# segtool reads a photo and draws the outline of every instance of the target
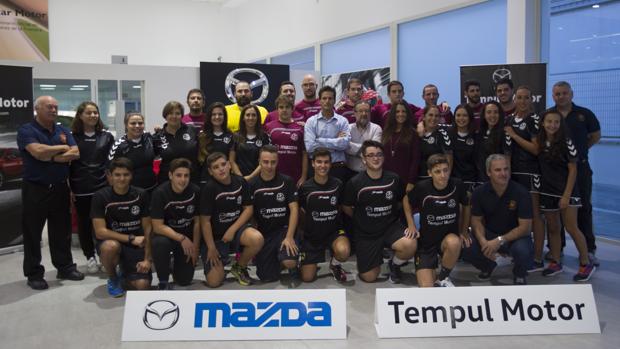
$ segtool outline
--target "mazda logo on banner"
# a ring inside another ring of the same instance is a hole
[[[148,303],[144,310],[143,322],[147,328],[154,330],[166,330],[175,326],[179,319],[180,313],[178,305],[171,301],[165,300],[159,300]]]
[[[505,79],[512,79],[512,75],[511,71],[505,68],[501,68],[496,70],[495,70],[492,75],[492,80],[493,78],[494,83],[498,83],[500,80]]]
[[[225,80],[225,91],[228,98],[231,102],[236,103],[234,88],[240,80],[236,77],[244,73],[248,73],[255,76],[256,79],[249,81],[250,87],[254,96],[257,95],[253,92],[259,87],[263,87],[260,96],[252,101],[253,104],[261,104],[267,97],[269,93],[269,82],[266,75],[261,70],[250,68],[239,68],[231,71],[227,76]]]

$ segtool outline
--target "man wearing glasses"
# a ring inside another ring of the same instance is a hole
[[[366,170],[353,177],[345,187],[343,203],[343,212],[352,218],[354,230],[356,235],[357,267],[362,280],[368,282],[374,282],[379,275],[383,258],[382,254],[384,247],[391,248],[394,252],[394,257],[389,261],[390,274],[389,278],[392,283],[400,283],[402,277],[401,266],[414,256],[417,246],[417,233],[414,226],[410,205],[405,194],[405,185],[395,173],[383,170],[383,146],[380,142],[369,140],[362,143],[361,154]],[[402,209],[408,225],[401,223]]]

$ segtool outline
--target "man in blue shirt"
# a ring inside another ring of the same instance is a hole
[[[78,148],[70,130],[57,123],[58,102],[52,96],[40,96],[35,102],[36,116],[32,121],[19,127],[17,135],[17,141],[24,163],[22,190],[23,211],[22,216],[22,226],[24,250],[23,272],[28,279],[28,286],[36,290],[48,289],[48,285],[44,279],[44,268],[41,264],[41,253],[40,244],[43,228],[47,220],[48,228],[49,244],[52,262],[58,271],[57,279],[82,280],[85,276],[77,270],[71,255],[71,228],[69,192],[67,181],[69,170],[69,162],[79,158]]]
[[[349,146],[350,138],[350,127],[346,118],[334,112],[334,108],[336,93],[335,88],[328,86],[323,86],[319,92],[319,99],[321,107],[321,111],[307,120],[304,129],[304,139],[306,150],[309,154],[313,153],[316,148],[323,147],[328,149],[331,153],[332,165],[329,175],[337,178],[344,182],[346,178],[345,152]]]

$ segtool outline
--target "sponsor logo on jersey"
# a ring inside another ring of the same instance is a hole
[[[276,198],[277,201],[279,202],[283,202],[285,201],[285,197],[283,193],[277,193]]]
[[[386,191],[385,195],[386,199],[391,200],[393,197],[393,192],[389,190],[387,191]]]
[[[131,207],[131,213],[134,215],[139,215],[140,213],[140,207],[136,205],[135,205]]]
[[[187,213],[191,214],[193,213],[195,209],[194,205],[188,205],[187,208]]]
[[[183,134],[182,138],[184,139],[182,140],[189,141],[190,139],[190,135],[186,133],[184,134]]]
[[[515,210],[517,207],[517,202],[514,200],[510,200],[508,203],[508,209],[511,210]]]
[[[290,135],[291,140],[296,141],[299,139],[298,136],[298,134],[294,132],[293,131]]]
[[[448,207],[452,208],[456,207],[456,201],[454,199],[450,199],[448,202]]]

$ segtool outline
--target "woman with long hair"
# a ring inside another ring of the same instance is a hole
[[[596,269],[589,257],[585,238],[577,223],[577,210],[581,206],[576,185],[578,152],[569,136],[569,132],[565,124],[564,117],[557,111],[549,110],[544,113],[541,119],[542,129],[535,140],[539,154],[538,158],[541,172],[540,204],[546,218],[551,252],[553,259],[543,271],[543,276],[552,276],[564,271],[560,262],[561,239],[560,232],[560,219],[577,247],[579,254],[579,271],[573,278],[574,281],[587,281]]]
[[[78,107],[71,126],[72,133],[80,152],[80,158],[72,161],[70,167],[69,183],[77,215],[78,227],[78,236],[82,250],[87,260],[87,271],[92,274],[99,271],[99,264],[96,259],[92,221],[90,217],[91,203],[94,192],[106,186],[106,168],[108,154],[114,142],[114,137],[111,133],[104,129],[104,125],[100,117],[99,108],[94,102],[88,101],[81,103]]]
[[[505,116],[501,105],[495,101],[489,101],[483,105],[480,116],[480,129],[477,141],[479,145],[477,151],[478,157],[477,161],[478,171],[478,179],[481,181],[488,181],[488,177],[486,173],[486,167],[485,163],[488,156],[492,154],[504,154],[506,151],[506,139],[504,129],[504,122]]]
[[[382,136],[382,140],[385,150],[385,156],[383,168],[396,173],[407,183],[407,191],[412,189],[417,179],[420,159],[420,140],[416,133],[414,128],[413,115],[406,101],[400,101],[392,104],[391,108],[388,114]]]
[[[243,177],[247,181],[256,176],[260,172],[260,168],[258,160],[260,148],[265,145],[270,143],[269,137],[264,131],[260,124],[260,111],[257,106],[249,104],[241,109],[239,131],[234,134],[234,140],[233,147],[230,153],[230,159],[233,173]]]
[[[233,136],[231,132],[228,128],[228,119],[226,109],[224,104],[220,102],[214,102],[206,109],[206,117],[202,131],[199,136],[198,160],[202,167],[200,178],[200,183],[204,185],[210,177],[206,163],[206,158],[211,154],[217,152],[223,153],[229,158],[233,143]]]
[[[452,149],[452,143],[447,131],[439,126],[440,116],[439,106],[434,105],[428,105],[423,109],[421,122],[422,130],[420,145],[420,164],[419,168],[418,179],[426,178],[430,178],[430,175],[428,174],[427,161],[429,157],[435,154],[444,154],[448,160],[450,170],[452,167],[453,162]]]
[[[466,187],[470,195],[478,184],[478,173],[476,165],[477,143],[476,125],[474,119],[474,111],[466,104],[459,104],[454,111],[454,117],[452,126],[448,132],[452,143],[453,151],[453,157],[452,176],[461,179]]]

